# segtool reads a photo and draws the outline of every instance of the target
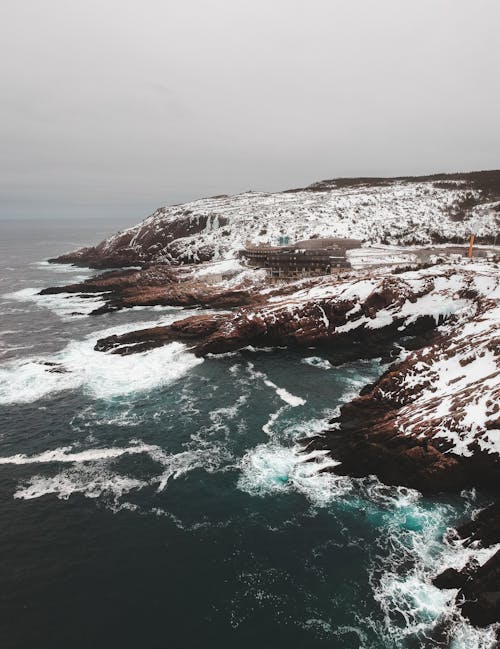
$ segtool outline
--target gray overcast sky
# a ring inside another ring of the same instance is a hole
[[[122,0],[2,0],[0,12],[0,73],[1,81],[0,214],[76,217],[93,213],[143,217],[158,205],[219,193],[231,193],[251,189],[277,190],[337,176],[414,174],[443,170],[500,168],[499,0]]]

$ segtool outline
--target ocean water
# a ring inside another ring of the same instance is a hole
[[[333,367],[319,350],[253,349],[199,360],[177,342],[147,353],[125,357],[94,352],[95,339],[107,334],[178,319],[196,311],[170,308],[137,309],[95,317],[90,315],[100,296],[37,296],[38,289],[87,277],[93,271],[44,263],[47,257],[96,240],[124,224],[90,220],[82,224],[1,221],[0,302],[0,640],[2,647],[72,648],[131,647],[366,648],[446,646],[463,649],[493,647],[495,629],[475,630],[453,608],[455,591],[438,591],[430,579],[447,565],[462,566],[472,553],[484,561],[493,551],[464,549],[451,532],[460,519],[487,503],[487,495],[468,492],[455,497],[425,498],[413,490],[384,486],[375,478],[353,479],[322,471],[336,462],[320,453],[304,456],[297,441],[324,429],[341,404],[384,371],[378,360]],[[437,627],[447,629],[437,642]]]

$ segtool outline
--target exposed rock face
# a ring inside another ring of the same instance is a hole
[[[250,345],[328,346],[333,349],[346,349],[347,358],[378,355],[396,339],[409,335],[422,334],[435,328],[439,323],[459,310],[476,304],[477,292],[474,288],[479,266],[473,272],[462,267],[444,266],[393,276],[368,277],[344,279],[329,277],[285,295],[276,294],[277,290],[254,293],[252,306],[224,314],[206,314],[178,321],[168,327],[155,328],[99,341],[98,348],[102,350],[113,349],[121,354],[156,346],[170,340],[189,339],[198,355],[231,351]],[[135,348],[131,341],[141,344]],[[294,290],[292,284],[287,290]]]
[[[477,303],[478,312],[466,323],[446,328],[434,344],[418,350],[390,369],[371,389],[343,407],[335,428],[314,444],[330,449],[336,458],[342,462],[341,470],[357,475],[376,474],[385,482],[409,485],[425,492],[479,485],[490,488],[497,488],[500,465],[500,339],[498,335],[499,309],[490,301]]]
[[[469,544],[478,542],[487,547],[500,542],[500,500],[498,500],[487,508],[483,510],[472,520],[460,526],[458,529],[459,536],[464,539],[467,539]]]
[[[457,589],[462,588],[471,576],[467,571],[463,570],[461,571],[455,568],[448,568],[433,579],[433,585],[441,589]]]
[[[271,194],[259,192],[250,192],[234,196],[219,196],[179,205],[160,208],[138,225],[115,235],[97,245],[59,256],[55,261],[99,268],[112,268],[151,263],[185,264],[221,259],[234,255],[248,241],[276,241],[281,234],[288,234],[292,241],[317,236],[352,237],[375,243],[410,244],[427,244],[447,242],[463,242],[470,235],[472,219],[478,241],[492,242],[497,231],[500,202],[500,171],[411,178],[383,179],[340,179],[316,183],[306,188]]]
[[[137,270],[124,269],[107,272],[79,283],[42,289],[41,295],[72,293],[88,294],[99,293],[105,305],[92,311],[92,315],[138,306],[197,306],[222,309],[258,303],[264,300],[257,290],[263,286],[264,273],[254,272],[249,280],[248,270],[242,267],[235,259],[227,280],[213,281],[218,264],[213,264],[195,271],[189,266],[177,268],[164,264],[151,264]]]
[[[461,571],[451,568],[446,570],[435,578],[433,582],[437,587],[447,589],[459,589],[456,599],[457,603],[463,614],[476,626],[485,626],[500,621],[500,551],[498,551],[487,561],[481,567],[477,562],[471,561]],[[484,547],[494,546],[500,542],[500,500],[478,514],[476,518],[458,528],[458,535],[464,539],[467,546],[479,544]]]
[[[500,621],[500,551],[497,551],[484,565],[476,567],[462,585],[457,597],[457,601],[464,615],[475,625],[483,626]],[[494,546],[500,542],[500,499],[483,511],[473,520],[461,526],[458,530],[459,535],[466,540],[467,545],[480,543],[484,547]]]
[[[195,343],[195,352],[200,355],[227,352],[252,344],[301,345],[322,344],[328,342],[335,331],[347,322],[346,313],[358,313],[356,301],[360,298],[360,292],[370,292],[374,285],[370,281],[367,289],[363,280],[354,284],[353,294],[342,297],[343,289],[352,288],[351,284],[335,283],[333,278],[323,282],[322,286],[295,292],[288,296],[277,296],[260,294],[260,302],[265,301],[261,308],[242,308],[235,312],[221,315],[203,315],[178,321],[169,327],[135,332],[135,339],[142,341],[139,349],[144,349],[146,345],[156,346],[158,334],[162,340],[167,336],[169,340],[188,338]],[[381,306],[391,299],[397,299],[394,293],[382,287],[382,295],[379,299]],[[366,301],[365,312],[375,314],[373,303],[377,298],[373,296]],[[121,353],[126,350],[120,348],[121,337],[114,337],[111,346]],[[106,351],[108,344],[107,339],[99,342],[99,348]],[[127,338],[127,351],[131,351],[129,334]]]
[[[469,580],[465,583],[457,597],[457,601],[465,600],[461,606],[462,613],[466,617],[476,626],[485,626],[500,621],[500,552],[497,552],[491,559],[478,569],[477,573]]]
[[[167,208],[159,208],[147,219],[139,225],[117,234],[93,247],[83,248],[74,252],[62,255],[56,259],[50,260],[60,263],[70,263],[96,268],[118,268],[138,265],[156,260],[165,263],[193,262],[193,258],[183,250],[183,242],[190,237],[200,234],[203,230],[212,227],[209,214],[193,215],[189,208],[182,206],[173,206],[167,218]],[[213,250],[209,247],[198,246],[196,261],[207,261],[213,257]],[[226,221],[224,217],[219,217],[217,225],[224,225]]]

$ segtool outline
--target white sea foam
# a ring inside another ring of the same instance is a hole
[[[266,374],[263,372],[255,370],[254,364],[249,362],[247,367],[252,377],[253,378],[262,380],[266,386],[272,388],[281,399],[290,406],[295,407],[306,404],[306,400],[298,396],[292,394],[285,389],[278,386],[268,378]]]
[[[410,637],[428,636],[434,625],[439,621],[448,620],[449,646],[455,649],[484,649],[493,647],[494,632],[493,628],[475,629],[461,616],[455,604],[456,590],[441,590],[432,585],[432,578],[447,567],[461,568],[474,556],[482,565],[500,546],[480,549],[465,547],[463,540],[449,540],[445,534],[453,509],[444,505],[425,506],[419,494],[411,490],[395,489],[388,493],[388,489],[380,486],[368,490],[367,494],[371,499],[371,504],[382,506],[379,523],[384,531],[383,539],[387,544],[390,553],[382,560],[382,567],[378,559],[374,564],[371,580],[374,595],[385,617],[380,633],[383,638],[395,646],[401,646]]]
[[[67,499],[74,493],[79,493],[91,498],[97,498],[103,495],[112,495],[115,506],[123,495],[133,490],[138,490],[150,485],[161,491],[166,488],[170,480],[174,480],[197,468],[202,468],[209,472],[217,471],[229,458],[229,454],[215,444],[210,448],[188,450],[170,454],[157,445],[149,445],[139,441],[127,447],[94,448],[75,452],[72,447],[63,447],[31,456],[21,454],[0,458],[0,464],[14,464],[19,465],[55,463],[72,465],[53,476],[36,475],[19,485],[14,497],[22,499],[33,499],[48,494],[53,494],[62,499]],[[145,481],[116,473],[113,469],[113,462],[124,455],[148,455],[159,467],[159,472]]]
[[[276,411],[270,414],[268,419],[266,423],[262,427],[263,432],[265,432],[268,436],[272,436],[274,432],[273,428],[276,421],[278,421],[281,415],[285,410],[287,406],[282,406]]]
[[[293,407],[297,407],[306,403],[306,400],[302,398],[292,394],[285,389],[277,386],[270,381],[265,381],[266,385],[275,389],[276,393],[284,402]]]
[[[86,269],[82,267],[73,266],[72,264],[55,263],[45,260],[43,261],[33,262],[29,265],[33,266],[37,266],[44,269],[59,273],[72,274],[76,273],[85,278],[90,277],[98,272],[98,271],[91,269]]]
[[[61,353],[55,354],[52,361],[60,364],[61,372],[56,371],[37,360],[23,361],[16,361],[0,368],[0,403],[31,402],[51,394],[70,389],[81,388],[95,398],[108,399],[114,397],[153,389],[173,382],[202,361],[185,351],[185,346],[179,343],[172,343],[163,347],[140,354],[128,355],[104,354],[93,350],[94,341],[72,342]]]
[[[369,381],[366,377],[360,376],[351,376],[347,378],[345,387],[343,392],[339,400],[341,404],[349,402],[359,395],[362,388],[366,386]],[[380,375],[384,372],[386,365],[380,363]]]
[[[277,444],[269,443],[260,445],[248,451],[242,459],[240,465],[241,473],[238,483],[238,488],[253,495],[262,496],[267,496],[277,492],[283,492],[295,490],[302,493],[315,505],[324,506],[335,500],[351,488],[351,479],[338,476],[321,470],[335,466],[339,463],[332,460],[323,452],[315,452],[308,455],[300,454],[297,449],[283,446]]]
[[[123,355],[98,352],[93,349],[97,339],[115,333],[121,333],[128,328],[117,327],[103,331],[97,332],[82,340],[69,343],[65,348],[46,359],[38,358],[14,361],[0,365],[0,402],[4,404],[35,401],[48,395],[67,390],[80,388],[95,398],[106,399],[153,389],[169,384],[178,379],[191,369],[203,361],[192,354],[185,351],[185,345],[176,342],[139,354]],[[157,321],[153,323],[141,323],[142,327],[158,325]],[[168,318],[159,321],[164,324],[168,323]],[[138,328],[136,323],[128,329]],[[56,365],[46,365],[47,361]],[[173,321],[177,316],[170,316]]]
[[[94,427],[97,423],[101,425],[114,425],[122,427],[132,427],[140,425],[143,421],[146,415],[142,416],[134,410],[133,406],[128,407],[124,404],[120,404],[121,406],[118,411],[114,408],[105,408],[101,410],[97,407],[97,401],[94,404],[76,413],[70,423],[72,430],[79,431]]]
[[[41,288],[27,288],[1,296],[5,299],[14,300],[23,302],[27,301],[34,302],[37,306],[48,309],[54,312],[63,320],[67,320],[89,314],[96,309],[104,306],[105,302],[102,298],[102,293],[93,294],[89,297],[82,297],[81,294],[69,293],[61,293],[49,295],[39,295]]]
[[[206,448],[183,451],[175,454],[170,454],[162,452],[153,453],[151,457],[162,465],[163,469],[162,473],[151,481],[158,484],[157,491],[163,491],[171,479],[176,479],[185,474],[198,468],[202,468],[209,472],[217,471],[227,459],[227,454],[219,447],[215,445],[208,449]]]
[[[331,370],[332,366],[329,361],[320,357],[315,357],[311,357],[303,358],[301,362],[310,366],[325,370]]]
[[[15,498],[27,500],[39,498],[45,495],[52,494],[65,501],[76,492],[93,499],[107,495],[112,497],[115,503],[126,493],[143,488],[147,484],[143,481],[116,474],[108,470],[106,466],[101,463],[96,463],[91,465],[75,465],[51,477],[39,475],[34,476],[18,488],[14,495]]]
[[[0,457],[0,464],[14,464],[19,465],[56,462],[59,463],[77,463],[93,461],[114,459],[123,455],[130,454],[152,453],[161,450],[160,447],[151,445],[139,444],[127,447],[95,448],[76,452],[72,452],[72,446],[58,448],[51,451],[46,451],[38,455],[28,456],[24,454],[19,454],[7,457]]]

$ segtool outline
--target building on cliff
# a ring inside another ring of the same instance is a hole
[[[254,245],[249,242],[245,249],[240,251],[240,256],[244,258],[250,266],[265,268],[267,273],[268,280],[272,283],[283,280],[290,280],[307,277],[312,277],[332,274],[351,267],[346,254],[348,250],[360,247],[362,242],[356,239],[338,238],[316,238],[283,245],[280,239],[282,245],[274,246],[267,244]]]

